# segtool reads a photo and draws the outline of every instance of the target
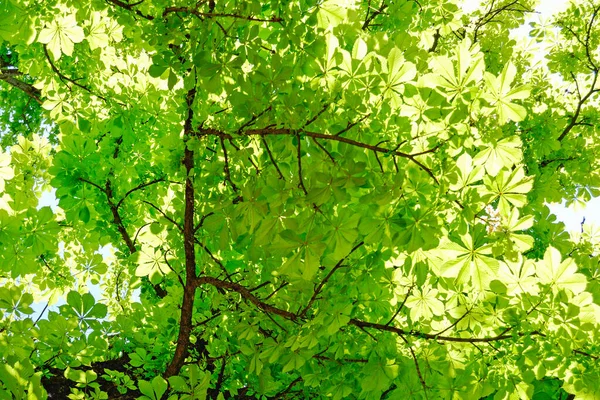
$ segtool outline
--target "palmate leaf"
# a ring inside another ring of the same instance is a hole
[[[434,72],[423,77],[423,84],[428,87],[435,88],[441,88],[450,100],[453,101],[466,94],[473,86],[481,80],[485,66],[483,55],[479,50],[479,45],[472,45],[471,41],[467,38],[460,43],[454,50],[454,57],[442,56],[438,56],[432,59],[430,63],[430,67]]]
[[[10,166],[11,162],[11,158],[10,153],[0,152],[0,193],[4,193],[5,183],[6,181],[12,179],[14,176],[14,172],[12,167]]]
[[[527,200],[526,194],[533,188],[533,177],[526,177],[523,167],[519,167],[511,171],[504,169],[494,178],[487,176],[483,177],[487,193],[492,194],[494,200],[499,198],[499,208],[506,209],[510,209],[509,203],[516,207],[522,207],[526,204]]]
[[[356,214],[352,214],[343,209],[338,211],[338,215],[332,219],[331,224],[333,231],[329,236],[328,248],[331,249],[329,253],[336,262],[348,254],[358,236],[358,231],[357,226],[360,216]]]
[[[348,11],[347,6],[352,5],[352,1],[346,0],[326,0],[320,4],[317,15],[318,17],[318,26],[323,29],[330,30],[341,23],[346,19]]]
[[[188,373],[189,377],[185,378],[181,376],[173,376],[168,379],[171,388],[181,393],[179,399],[182,400],[205,400],[207,396],[207,392],[210,382],[210,375],[201,370],[197,365],[190,365],[188,368]]]
[[[57,61],[63,53],[68,56],[72,55],[74,47],[74,43],[79,43],[83,41],[85,37],[84,31],[77,23],[75,16],[76,15],[70,14],[64,16],[60,19],[56,19],[47,24],[45,28],[41,30],[38,39],[40,43],[46,44],[55,61]]]
[[[456,160],[456,165],[458,169],[458,178],[456,182],[450,185],[450,189],[457,191],[462,189],[469,185],[470,185],[479,181],[483,178],[485,172],[483,166],[475,166],[473,161],[474,161],[468,153],[464,153]]]
[[[482,291],[488,288],[491,281],[497,277],[499,262],[495,259],[491,257],[492,253],[492,248],[491,244],[483,244],[479,243],[468,233],[460,236],[460,242],[448,242],[438,248],[438,256],[444,260],[448,260],[440,267],[441,275],[448,278],[452,278],[457,285],[462,287],[470,283],[477,290]]]
[[[526,109],[522,106],[512,102],[514,100],[520,100],[528,98],[531,90],[528,86],[523,86],[512,88],[510,87],[517,73],[517,68],[511,63],[507,63],[503,69],[500,76],[496,77],[490,73],[486,72],[484,78],[488,92],[482,95],[494,108],[497,114],[500,124],[506,123],[508,119],[518,122],[523,120],[527,114]]]
[[[484,166],[486,171],[492,176],[496,176],[502,168],[510,169],[516,164],[522,160],[521,144],[522,145],[520,138],[516,136],[511,136],[494,143],[484,144],[485,148],[475,156],[473,161],[475,165]]]
[[[92,20],[91,24],[89,28],[89,32],[85,38],[88,42],[92,50],[99,48],[103,48],[108,45],[109,41],[109,37],[106,31],[105,21],[107,20],[106,16],[100,13],[96,12],[92,16]]]
[[[535,262],[531,260],[524,260],[522,256],[519,256],[517,260],[513,261],[508,260],[500,262],[499,273],[499,280],[506,286],[508,296],[515,296],[524,293],[532,295],[537,295],[539,291],[538,278],[535,276],[536,270]]]
[[[534,218],[530,214],[520,219],[520,214],[518,208],[513,208],[507,211],[499,209],[500,214],[504,219],[503,223],[504,227],[503,232],[513,244],[516,250],[521,253],[528,251],[534,245],[534,239],[529,235],[515,232],[526,230],[532,227],[534,223]]]
[[[147,400],[160,400],[167,389],[167,383],[161,376],[157,376],[150,382],[143,380],[139,380],[138,385],[140,392],[145,396],[142,396],[138,399]]]
[[[143,246],[141,251],[135,254],[138,256],[137,263],[138,265],[135,271],[136,276],[148,276],[152,282],[156,282],[162,278],[160,277],[167,274],[171,271],[165,258],[164,252],[160,247],[153,248],[150,246]]]
[[[323,235],[312,232],[300,236],[290,230],[285,230],[280,234],[286,243],[286,247],[296,250],[290,255],[277,272],[279,274],[284,274],[295,280],[302,279],[307,281],[312,279],[318,271],[320,264],[320,260],[327,245],[322,242]]]
[[[392,48],[387,57],[386,63],[383,64],[383,71],[385,77],[381,84],[381,89],[385,98],[389,100],[392,107],[399,107],[403,104],[402,97],[404,84],[413,80],[417,73],[415,65],[411,62],[405,60],[399,48],[395,47]]]
[[[429,321],[434,316],[441,316],[445,313],[444,304],[438,298],[438,290],[429,287],[425,287],[413,293],[407,300],[405,304],[410,310],[410,317],[415,322],[422,320],[423,321]]]
[[[585,275],[577,272],[577,266],[572,258],[567,258],[561,261],[561,253],[555,248],[551,246],[546,250],[543,259],[536,263],[536,274],[539,278],[542,284],[550,285],[554,291],[562,289],[566,289],[575,294],[579,294],[586,288],[587,282]]]

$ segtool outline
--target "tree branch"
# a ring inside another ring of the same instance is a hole
[[[43,103],[41,99],[41,91],[32,85],[20,80],[14,77],[15,75],[19,75],[11,71],[2,70],[2,73],[0,73],[0,80],[2,80],[23,92],[39,104]]]
[[[132,8],[142,3],[144,1],[139,1],[135,3],[131,4],[126,3],[120,0],[104,0],[108,3],[129,11],[132,11],[137,15],[147,20],[151,21],[155,19],[154,16],[144,14],[138,10],[135,10]]]
[[[81,178],[79,178],[80,181],[88,184],[96,188],[102,192],[102,193],[106,194],[106,192],[104,188],[103,188],[99,185],[95,183],[84,178],[79,177]]]
[[[163,375],[166,378],[173,376],[178,374],[188,354],[188,350],[192,325],[192,320],[196,287],[196,256],[194,246],[195,241],[194,230],[195,195],[193,183],[194,152],[184,143],[185,148],[184,153],[183,164],[186,170],[185,191],[185,202],[183,235],[185,259],[186,282],[184,289],[176,348],[171,362],[167,367]],[[185,99],[187,108],[187,114],[184,124],[184,138],[186,142],[193,134],[193,126],[192,126],[194,115],[193,106],[196,95],[196,84],[194,87],[188,91]]]
[[[592,83],[590,89],[586,95],[580,99],[577,105],[575,112],[571,118],[569,123],[562,132],[557,139],[560,143],[567,135],[577,124],[580,113],[585,102],[596,92],[600,90],[600,89],[595,88],[598,78],[598,70],[594,71],[594,75]]]
[[[250,120],[249,120],[245,123],[238,129],[237,133],[240,134],[242,133],[244,129],[254,124],[256,120],[266,113],[272,109],[271,105],[264,110],[258,114],[257,115],[253,115]]]
[[[358,120],[354,122],[348,122],[347,126],[343,129],[336,133],[334,136],[339,136],[348,131],[352,128],[358,124],[362,122],[370,116],[371,115],[370,113],[365,115]]]
[[[290,383],[284,390],[276,394],[273,398],[273,400],[277,400],[286,398],[285,396],[287,395],[296,384],[302,381],[302,377],[298,377]]]
[[[413,359],[415,365],[416,371],[424,391],[425,396],[426,400],[428,399],[427,392],[427,387],[420,369],[419,363],[415,353],[411,345],[408,341],[404,336],[400,334],[399,336],[405,343],[407,345]]]
[[[299,184],[298,186],[302,189],[305,195],[309,194],[308,193],[303,181],[302,167],[301,146],[301,140],[302,140],[298,132],[296,132],[297,146],[297,160],[298,166]]]
[[[95,93],[85,86],[79,83],[75,80],[64,75],[56,66],[51,59],[48,52],[46,44],[43,46],[46,59],[49,63],[52,69],[59,77],[63,82],[66,81],[82,89],[90,94],[99,98],[106,102],[109,101],[101,95]]]
[[[224,169],[225,179],[231,186],[232,190],[236,193],[238,192],[238,189],[231,179],[230,169],[229,164],[229,160],[226,146],[225,145],[223,137],[219,137],[220,142],[221,146],[224,156]]]
[[[146,183],[141,184],[133,188],[126,193],[117,204],[117,210],[121,206],[125,199],[134,192],[138,190],[144,189],[146,187],[157,183],[165,181],[163,178],[159,178]]]
[[[397,309],[393,316],[388,321],[385,325],[388,326],[392,324],[392,323],[403,308],[411,293],[413,288],[414,288],[415,284],[413,284],[409,289],[404,299]]]
[[[364,241],[362,241],[353,247],[347,255],[338,261],[338,262],[318,285],[306,306],[302,309],[298,315],[299,318],[303,319],[308,311],[310,309],[325,285],[329,280],[334,273],[341,267],[344,261],[348,259],[348,257],[364,244]]]
[[[200,221],[196,226],[194,229],[194,233],[198,231],[203,226],[205,219],[209,217],[210,216],[214,215],[214,212],[210,212],[204,215],[203,215]]]
[[[224,274],[226,278],[227,279],[231,281],[231,276],[227,271],[222,261],[215,257],[212,252],[208,249],[208,247],[201,242],[196,238],[195,237],[195,242],[205,251],[206,251],[209,256],[220,268]]]
[[[250,290],[243,286],[237,283],[224,281],[210,276],[202,276],[196,279],[196,285],[200,286],[204,284],[209,284],[215,287],[239,293],[242,297],[244,299],[255,305],[256,307],[265,312],[280,316],[291,321],[295,321],[298,319],[297,315],[291,312],[275,307],[264,302],[250,292]]]
[[[251,21],[260,22],[282,22],[283,19],[274,15],[270,19],[266,19],[250,16],[246,16],[230,13],[216,13],[212,12],[206,13],[201,12],[194,8],[188,7],[166,7],[162,15],[165,17],[172,13],[188,13],[193,15],[199,18],[209,18],[226,17]]]
[[[362,26],[362,30],[366,30],[374,19],[376,17],[384,12],[384,11],[388,6],[385,1],[386,0],[383,0],[379,8],[376,10],[370,15],[369,14],[369,10],[367,10],[367,16]]]
[[[317,139],[329,140],[344,143],[356,147],[367,149],[379,153],[388,154],[401,157],[409,160],[415,164],[429,175],[434,180],[436,184],[440,184],[438,180],[431,169],[415,158],[422,153],[410,154],[401,152],[396,149],[388,149],[344,137],[338,135],[346,130],[344,130],[335,135],[325,134],[303,130],[301,135]],[[249,129],[243,132],[243,135],[250,136],[259,136],[263,137],[273,135],[294,136],[298,137],[298,132],[294,130],[286,128],[278,128],[267,127],[260,129]],[[230,134],[213,128],[201,128],[197,134],[198,137],[211,136],[217,136],[227,140],[233,137]],[[348,126],[351,127],[357,124],[360,120]],[[434,150],[427,150],[424,154]]]
[[[272,163],[275,167],[279,175],[279,179],[285,180],[284,179],[283,175],[276,161],[273,156],[266,140],[264,137],[261,137],[262,142]]]
[[[147,204],[159,212],[166,219],[174,225],[182,232],[184,232],[184,228],[179,225],[175,220],[170,217],[157,206],[152,203],[145,200],[141,201]]]

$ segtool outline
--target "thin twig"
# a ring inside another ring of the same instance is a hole
[[[427,400],[428,398],[427,391],[427,387],[419,366],[418,360],[414,351],[412,347],[408,341],[404,336],[405,335],[399,335],[408,347],[414,362],[416,370],[418,376],[424,391],[425,399]]]
[[[304,184],[303,179],[302,168],[301,147],[301,138],[299,132],[296,132],[297,144],[297,158],[298,166],[299,184],[298,186],[302,189],[305,195],[309,195]]]
[[[125,194],[118,202],[116,206],[117,206],[117,210],[119,208],[127,197],[133,193],[138,190],[144,189],[145,187],[161,182],[162,182],[166,181],[162,178],[158,178],[160,179],[155,179],[146,183],[141,184],[133,188],[127,192]]]
[[[346,132],[358,124],[362,122],[367,118],[370,117],[371,114],[370,113],[363,116],[363,117],[356,121],[351,123],[352,122],[348,122],[347,127],[334,134],[334,136],[339,136]]]
[[[173,224],[182,232],[183,232],[184,228],[174,220],[170,217],[158,207],[152,203],[145,200],[143,200],[141,201],[149,205],[163,215],[163,217]]]
[[[274,158],[268,145],[265,138],[263,137],[261,137],[263,145],[264,145],[268,155],[272,163],[275,167],[279,175],[279,179],[285,180],[284,179],[283,175],[277,163]]]
[[[66,81],[84,90],[92,95],[97,97],[101,99],[106,102],[109,101],[101,95],[95,93],[85,86],[80,84],[75,80],[64,75],[56,66],[51,59],[47,49],[47,45],[43,45],[45,56],[50,65],[52,70],[57,74],[62,81]]]
[[[325,285],[329,280],[334,273],[341,267],[344,261],[348,259],[348,257],[364,244],[364,241],[362,241],[354,246],[346,256],[341,259],[337,263],[326,276],[319,284],[305,307],[298,314],[299,318],[304,318],[308,310],[310,309]]]
[[[392,323],[403,308],[411,293],[415,285],[413,284],[408,290],[408,291],[404,299],[394,314],[390,319],[385,325],[388,326]]]
[[[194,233],[198,231],[201,227],[202,228],[206,218],[215,214],[214,212],[210,212],[204,215],[203,215],[200,221],[196,226],[194,229]]]
[[[231,178],[229,162],[228,156],[227,149],[224,142],[223,137],[219,137],[221,146],[224,156],[224,169],[225,179],[231,186],[232,190],[236,193],[238,192],[238,188],[237,187],[233,182]]]

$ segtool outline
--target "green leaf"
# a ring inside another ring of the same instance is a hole
[[[54,20],[48,24],[39,32],[38,41],[46,45],[55,62],[64,54],[68,56],[72,55],[74,47],[74,43],[80,43],[85,37],[83,29],[77,25],[76,17],[70,13],[61,18]]]
[[[160,400],[165,392],[168,386],[166,381],[160,376],[155,376],[151,382],[143,380],[138,380],[138,385],[140,392],[146,396],[139,397],[142,399]]]
[[[494,195],[494,198],[499,198],[500,203],[499,207],[503,209],[510,209],[509,203],[517,207],[523,207],[527,202],[527,198],[526,194],[533,188],[533,178],[525,176],[525,172],[522,166],[511,171],[503,170],[494,178],[487,176],[483,179],[489,193]]]
[[[460,242],[449,242],[440,247],[439,254],[441,259],[448,260],[441,266],[441,273],[443,277],[454,278],[455,283],[459,285],[464,285],[470,282],[476,290],[482,291],[488,288],[491,281],[497,277],[499,265],[498,261],[491,257],[492,251],[491,245],[478,243],[469,233],[460,236]]]
[[[495,176],[504,168],[509,170],[516,164],[522,160],[521,145],[521,140],[516,136],[511,136],[501,140],[494,144],[485,144],[485,148],[476,155],[473,161],[475,165],[484,166],[486,171],[491,175]]]
[[[79,218],[82,222],[87,223],[90,221],[90,212],[88,207],[85,204],[80,208],[79,213]]]
[[[450,185],[451,190],[461,190],[467,186],[477,182],[481,180],[484,176],[484,172],[483,166],[479,166],[475,167],[473,161],[472,157],[467,153],[463,153],[456,162],[456,165],[459,171],[458,178],[457,182]]]
[[[530,93],[530,88],[526,86],[511,88],[511,85],[517,73],[517,69],[512,63],[508,63],[504,67],[500,76],[496,77],[486,71],[484,78],[488,92],[482,96],[491,103],[498,115],[499,123],[504,124],[508,119],[518,122],[526,118],[527,112],[523,106],[514,103],[511,101],[526,99]]]
[[[577,272],[577,266],[572,258],[567,258],[561,262],[561,253],[555,247],[549,247],[545,252],[543,260],[536,263],[536,273],[542,284],[550,285],[555,289],[567,289],[574,294],[578,294],[585,290],[587,284],[587,280],[583,274]]]
[[[148,71],[149,75],[153,77],[158,78],[162,76],[165,71],[167,71],[168,67],[167,65],[160,65],[155,64],[151,65]]]

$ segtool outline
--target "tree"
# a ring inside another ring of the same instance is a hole
[[[599,192],[600,3],[579,0],[552,20],[534,24],[525,44],[508,36],[535,9],[533,0],[489,0],[472,13],[463,13],[456,1],[258,0],[57,1],[6,0],[0,13],[2,153],[0,157],[0,398],[141,399],[313,398],[404,399],[519,399],[600,398],[600,341],[599,230],[587,224],[570,236],[548,211],[547,202],[584,202]],[[54,189],[59,208],[37,207],[41,193]],[[90,293],[89,284],[100,284],[101,295]],[[34,318],[32,303],[46,305]],[[533,57],[545,50],[544,63]]]

